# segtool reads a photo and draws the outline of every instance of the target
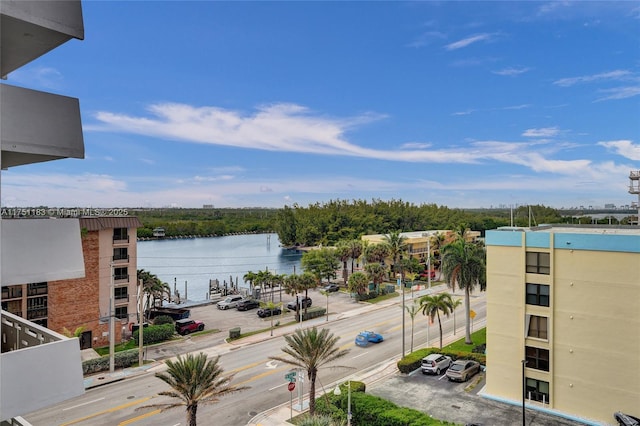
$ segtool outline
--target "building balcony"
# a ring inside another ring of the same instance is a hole
[[[125,264],[129,263],[129,259],[130,260],[128,255],[124,256],[113,256],[112,260],[114,264]]]
[[[1,319],[0,390],[2,397],[0,404],[1,420],[6,420],[56,404],[83,394],[84,388],[80,348],[77,338],[68,338],[10,313],[2,310]]]
[[[129,303],[129,295],[115,295],[114,300],[114,302],[116,305],[127,304]]]
[[[114,284],[119,284],[128,283],[129,281],[129,275],[127,274],[123,275],[114,275]]]
[[[129,236],[127,235],[125,236],[114,236],[113,239],[113,245],[125,245],[129,244]]]

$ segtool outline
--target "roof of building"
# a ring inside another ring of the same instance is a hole
[[[543,232],[566,233],[595,234],[622,235],[640,235],[640,227],[628,225],[591,225],[585,224],[581,225],[575,224],[552,224],[548,225],[542,225],[534,227],[500,227],[496,229],[497,231],[516,232]]]
[[[141,228],[144,226],[136,216],[127,216],[125,217],[80,217],[79,219],[81,228],[85,228],[89,231],[95,231],[118,228]]]

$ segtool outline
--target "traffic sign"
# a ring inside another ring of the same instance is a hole
[[[295,388],[295,382],[290,382],[288,385],[288,389],[291,393]]]
[[[474,319],[476,316],[476,312],[472,310],[470,310],[470,318]]]
[[[284,376],[285,380],[289,381],[290,383],[296,381],[297,372],[294,370],[295,371],[290,371]]]

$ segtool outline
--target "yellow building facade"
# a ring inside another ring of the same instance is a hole
[[[563,225],[532,228],[502,228],[486,232],[487,266],[487,366],[484,396],[520,405],[524,398],[526,406],[596,425],[617,425],[613,415],[617,410],[640,417],[640,227],[574,227]]]

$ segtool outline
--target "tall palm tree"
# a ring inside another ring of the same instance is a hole
[[[414,326],[415,316],[420,312],[420,308],[417,303],[416,304],[415,301],[411,305],[405,306],[405,308],[411,319],[411,345],[410,353],[414,352],[413,351],[414,339]]]
[[[248,271],[243,277],[243,279],[244,281],[249,283],[249,288],[251,292],[253,289],[253,284],[256,278],[256,273],[252,272],[253,271]]]
[[[432,323],[437,316],[439,326],[440,340],[440,348],[442,348],[443,342],[443,336],[440,312],[442,312],[444,316],[450,317],[452,301],[450,293],[440,293],[433,295],[425,295],[419,299],[419,308],[425,316],[428,316]]]
[[[142,291],[146,298],[144,312],[148,311],[151,306],[156,307],[157,301],[170,300],[171,292],[170,286],[159,279],[156,275],[142,269],[139,270],[137,270],[137,277],[138,281],[142,280]]]
[[[260,302],[260,307],[264,309],[269,310],[271,314],[270,317],[270,335],[273,336],[273,330],[274,322],[273,324],[274,318],[273,311],[283,305],[282,304],[281,302],[277,303],[272,301],[268,301],[266,302]]]
[[[158,408],[162,411],[183,406],[186,406],[187,420],[187,426],[197,426],[197,413],[198,405],[218,402],[221,396],[248,389],[248,387],[238,387],[229,385],[235,374],[222,377],[223,371],[219,364],[219,356],[209,360],[207,355],[201,352],[197,355],[189,354],[183,357],[179,355],[175,362],[170,360],[166,361],[167,368],[166,373],[156,373],[156,377],[168,384],[173,390],[160,392],[159,395],[167,396],[178,399],[180,402],[148,405],[140,408],[152,407]]]
[[[288,345],[281,350],[291,358],[287,358],[275,356],[269,357],[270,359],[282,362],[305,370],[310,384],[309,397],[309,413],[312,417],[315,412],[315,392],[316,380],[319,368],[344,356],[350,351],[346,349],[341,350],[337,345],[339,338],[333,335],[329,330],[324,328],[319,330],[315,327],[303,330],[298,329],[292,334],[285,336],[285,340]]]
[[[463,290],[465,295],[466,322],[465,333],[465,344],[472,344],[470,329],[470,294],[478,286],[482,292],[486,290],[486,254],[483,247],[477,244],[465,241],[463,238],[459,238],[451,243],[444,246],[442,250],[442,271],[447,285],[455,291],[456,287]]]
[[[389,254],[391,255],[393,263],[391,270],[395,273],[400,273],[400,260],[403,254],[407,249],[406,241],[406,237],[402,236],[399,231],[393,231],[383,237],[384,242],[388,245],[389,249]]]
[[[355,239],[348,242],[349,252],[351,260],[351,273],[354,274],[354,263],[362,254],[364,249],[363,242],[359,239]]]
[[[344,285],[346,286],[348,278],[347,262],[350,258],[350,248],[347,242],[339,242],[336,248],[336,255],[342,264],[343,268],[342,269],[342,276]]]
[[[455,311],[462,303],[462,299],[455,299],[455,301],[452,297],[452,302],[451,306],[453,317],[453,334],[455,337],[456,333],[456,318]]]

